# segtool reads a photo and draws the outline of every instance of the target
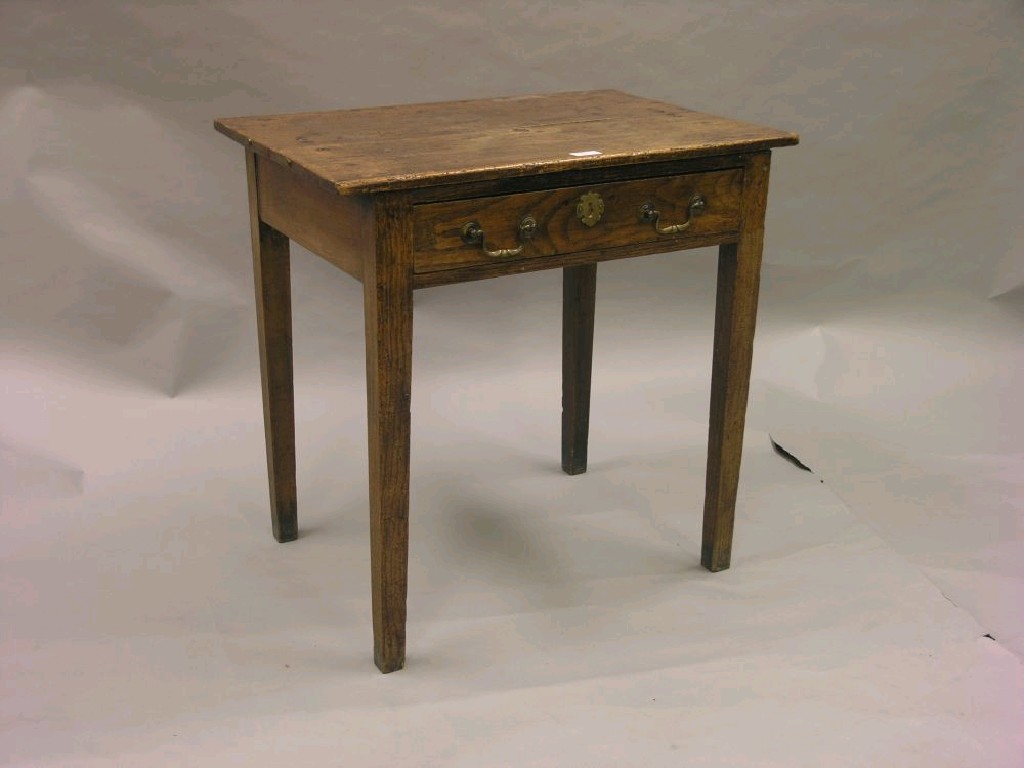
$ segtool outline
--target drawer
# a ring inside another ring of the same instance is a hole
[[[687,239],[738,231],[743,169],[737,169],[649,178],[417,205],[414,209],[415,271],[425,272],[505,261],[518,261],[555,255],[663,241],[685,247]]]

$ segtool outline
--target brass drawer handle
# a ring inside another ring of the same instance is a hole
[[[651,203],[644,203],[640,208],[640,220],[653,222],[657,234],[675,234],[683,231],[691,225],[695,216],[703,212],[706,206],[704,198],[696,193],[690,200],[687,210],[687,220],[682,223],[660,227],[658,224],[660,213]]]
[[[492,258],[504,258],[515,257],[522,253],[524,246],[524,241],[532,237],[537,228],[537,222],[532,216],[526,216],[521,221],[518,228],[520,244],[517,248],[497,249],[488,249],[485,241],[484,232],[479,223],[475,221],[470,221],[462,226],[462,238],[465,243],[470,244],[479,243],[484,254]]]

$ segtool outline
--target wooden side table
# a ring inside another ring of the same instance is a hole
[[[712,572],[729,566],[755,320],[771,147],[797,144],[797,135],[700,113],[615,91],[607,90],[216,120],[216,129],[245,145],[273,534],[282,543],[297,537],[289,238],[351,274],[364,285],[368,412],[374,661],[383,673],[402,668],[405,659],[409,494],[411,368],[414,289],[558,267],[563,269],[563,367],[562,468],[571,475],[586,471],[597,262],[718,244],[719,259],[707,473],[701,563]]]

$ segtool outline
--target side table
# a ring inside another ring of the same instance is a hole
[[[364,286],[368,413],[373,633],[375,662],[383,673],[402,668],[405,659],[408,540],[413,290],[555,267],[563,269],[562,469],[570,475],[586,471],[597,262],[718,244],[719,248],[708,454],[701,563],[712,572],[729,566],[756,313],[771,147],[797,144],[797,135],[710,115],[610,90],[579,92],[215,120],[215,129],[245,145],[273,534],[279,542],[296,539],[297,530],[289,240],[293,240],[360,280]]]

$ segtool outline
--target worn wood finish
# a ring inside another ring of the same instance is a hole
[[[415,288],[421,288],[479,280],[546,269],[561,268],[594,262],[606,261],[679,250],[710,246],[738,239],[739,234],[737,230],[718,234],[696,235],[674,238],[669,246],[663,241],[640,243],[613,248],[516,260],[496,260],[492,263],[417,273],[413,276]]]
[[[408,566],[410,426],[413,310],[411,212],[407,199],[400,195],[388,195],[375,199],[375,247],[366,255],[364,281],[369,449],[372,602],[375,663],[383,673],[403,668],[405,657],[407,580]]]
[[[738,485],[759,289],[759,283],[770,159],[766,152],[751,159],[746,175],[742,201],[742,230],[739,242],[720,246],[711,392],[708,458],[702,539],[701,563],[709,570],[718,571],[730,567],[735,505]]]
[[[243,143],[249,143],[258,154],[291,163],[295,171],[346,194],[426,187],[479,180],[534,176],[574,168],[595,168],[758,151],[797,142],[795,134],[693,111],[667,103],[609,90],[605,90],[283,115],[225,118],[215,121],[216,129]],[[599,152],[595,155],[573,155],[582,152]]]
[[[363,278],[363,255],[373,245],[373,211],[368,199],[364,197],[342,197],[302,176],[292,173],[288,168],[270,160],[263,159],[258,177],[260,215],[262,220],[312,252],[317,254],[359,280]]]
[[[742,169],[651,178],[623,182],[582,186],[421,205],[414,208],[415,267],[417,272],[493,263],[496,259],[484,253],[479,243],[466,244],[462,236],[463,225],[472,220],[483,228],[488,248],[514,248],[522,244],[522,253],[513,258],[519,260],[657,241],[678,241],[682,247],[687,238],[732,231],[738,229],[740,192],[742,188]],[[707,205],[682,233],[667,235],[658,233],[652,223],[640,219],[640,206],[646,203],[653,204],[662,214],[661,225],[690,221],[687,207],[693,195],[702,195]],[[586,226],[577,215],[577,203],[584,194],[598,194],[604,203],[603,216],[592,226]],[[521,243],[518,234],[519,222],[528,215],[538,223],[531,237]]]
[[[366,343],[372,603],[375,663],[384,673],[402,668],[405,659],[409,533],[410,410],[414,289],[563,267],[563,355],[562,468],[571,475],[586,471],[597,262],[718,244],[720,248],[702,562],[711,571],[729,566],[756,312],[770,148],[798,142],[795,134],[712,116],[614,91],[587,92],[217,120],[217,129],[246,145],[271,504],[275,536],[282,542],[297,536],[289,256],[289,237],[363,281]],[[495,260],[461,241],[462,225],[471,218],[482,225],[490,249],[516,247],[518,222],[529,213],[540,226],[520,256]],[[683,233],[657,234],[652,224],[639,219],[639,204],[651,201],[661,212],[661,225],[679,223],[695,191],[703,195],[708,206]],[[587,190],[601,193],[606,210],[594,229],[583,226],[574,214],[578,198]]]
[[[596,263],[591,263],[563,268],[563,346],[562,369],[562,468],[569,476],[586,472],[587,462],[596,288]]]
[[[407,192],[414,205],[494,196],[533,191],[551,190],[568,187],[655,178],[659,178],[703,172],[743,168],[750,153],[741,153],[699,158],[584,168],[573,168],[532,176],[469,181],[412,189]]]
[[[263,162],[248,150],[246,160],[261,371],[265,434],[273,536],[281,543],[297,539],[297,506],[293,380],[290,257],[288,238],[271,226],[260,220],[258,191]]]

